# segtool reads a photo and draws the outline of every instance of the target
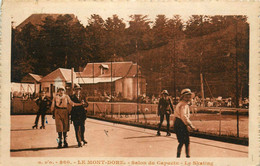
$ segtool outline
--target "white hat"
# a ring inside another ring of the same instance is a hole
[[[195,96],[196,95],[192,92],[191,91],[190,89],[186,88],[187,89],[183,89],[181,92],[180,100],[182,100],[185,95],[191,95],[191,98],[194,98]]]
[[[61,87],[58,87],[57,91],[62,90],[63,90],[65,91],[65,87],[63,86],[59,86]]]
[[[161,94],[165,94],[169,95],[169,94],[167,90],[163,90],[161,93]]]
[[[191,96],[192,93],[190,89],[186,88],[187,89],[183,89],[181,92],[181,95],[185,95],[190,94]]]

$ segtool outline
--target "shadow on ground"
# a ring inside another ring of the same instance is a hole
[[[59,149],[63,149],[74,148],[78,148],[78,146],[76,145],[72,145],[74,146],[69,146],[68,148],[64,148],[52,147],[44,147],[34,148],[20,149],[11,149],[10,152],[14,152],[29,151],[39,151],[46,150]]]
[[[35,129],[11,129],[11,131],[22,131],[33,130],[37,130]]]
[[[126,137],[123,139],[133,139],[142,138],[146,138],[157,137],[159,136],[154,135],[156,136],[146,136],[132,137]]]

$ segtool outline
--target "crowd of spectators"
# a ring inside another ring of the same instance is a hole
[[[102,92],[96,91],[98,92],[94,92],[94,94],[90,94],[86,92],[85,91],[84,96],[86,96],[88,101],[109,102],[134,102],[150,104],[157,104],[159,103],[160,95],[155,95],[147,96],[146,94],[140,95],[139,95],[137,99],[130,100],[126,99],[123,98],[121,92],[118,93],[114,92],[111,96],[111,92]],[[231,97],[227,98],[218,97],[216,98],[205,98],[204,101],[204,106],[207,107],[235,107],[234,101]],[[21,100],[32,100],[38,97],[38,94],[34,93],[30,93],[14,92],[15,93],[11,93],[11,98],[18,97],[16,98],[21,98]],[[203,106],[203,101],[199,96],[195,96],[192,100],[190,104],[190,105],[194,106],[199,107]],[[248,98],[243,98],[239,103],[239,107],[242,108],[248,108],[249,106],[249,102]],[[170,97],[174,105],[176,105],[179,101],[179,97],[175,97],[171,96]]]
[[[223,99],[222,97],[217,97],[219,98],[205,98],[204,101],[204,106],[207,107],[235,107],[234,101],[230,97],[228,98]],[[160,97],[160,95],[156,97],[153,95],[150,97],[149,97],[144,94],[145,95],[140,95],[138,98],[138,102],[141,103],[154,104],[158,104]],[[199,97],[197,96],[193,98],[190,104],[190,105],[199,107],[203,106],[203,100]],[[239,105],[240,108],[248,108],[249,106],[249,102],[248,98],[242,98],[244,99],[240,100]],[[181,99],[178,97],[177,96],[175,100],[175,97],[170,96],[171,100],[175,106],[179,101]]]
[[[20,98],[22,100],[32,100],[38,97],[39,94],[35,93],[24,92],[20,92],[14,91],[15,92],[11,92],[11,99],[16,98]]]

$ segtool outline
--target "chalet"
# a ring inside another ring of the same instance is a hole
[[[82,72],[75,72],[69,69],[59,68],[44,77],[40,80],[41,84],[41,90],[45,91],[48,96],[53,96],[53,94],[57,92],[57,87],[62,86],[67,87],[68,90],[71,86],[72,80],[71,78],[73,74],[73,83],[77,83],[80,84],[84,92],[89,96],[104,96],[106,95],[119,96],[123,99],[132,100],[137,98],[137,95],[143,95],[146,91],[146,82],[145,78],[141,75],[141,67],[133,62],[101,62],[99,63],[88,63],[85,67]]]
[[[103,95],[104,93],[118,96],[119,95],[125,99],[132,100],[137,98],[137,95],[141,95],[146,93],[146,82],[145,78],[141,75],[141,67],[133,62],[101,62],[99,63],[88,63],[85,67],[82,72],[76,73],[77,77],[77,82],[90,94],[95,95],[99,94]]]
[[[40,80],[41,84],[41,90],[47,92],[45,93],[49,96],[53,96],[53,94],[57,92],[58,87],[62,86],[66,87],[70,87],[71,86],[72,78],[71,80],[72,74],[71,69],[57,68],[59,69],[57,69],[44,77]],[[73,82],[74,80],[76,81],[76,74],[77,73],[73,72]],[[78,82],[74,82],[76,83]]]
[[[40,89],[40,81],[42,78],[42,76],[40,75],[29,73],[27,75],[23,77],[20,84],[21,84],[20,87],[22,87],[27,84],[27,86],[30,90],[30,92],[39,93]],[[34,88],[31,87],[35,86],[34,87]],[[29,92],[29,90],[26,91]],[[23,87],[22,89],[24,89]],[[22,91],[21,89],[20,91]]]

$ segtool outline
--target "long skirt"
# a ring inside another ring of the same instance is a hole
[[[174,124],[174,128],[177,138],[178,142],[184,144],[189,144],[190,142],[189,136],[189,132],[186,125],[184,123],[181,119],[177,118],[176,117]]]
[[[69,113],[68,109],[55,109],[55,117],[56,131],[59,132],[68,132],[69,130]]]

